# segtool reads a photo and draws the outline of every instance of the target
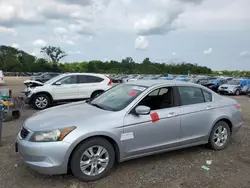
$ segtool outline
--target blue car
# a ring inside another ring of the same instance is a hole
[[[189,79],[189,77],[187,76],[177,76],[175,79],[175,80],[180,81],[188,81]]]
[[[214,79],[210,79],[208,84],[205,86],[212,90],[216,92],[218,92],[218,88],[222,85],[227,83],[228,82],[224,79],[220,79],[216,78]]]

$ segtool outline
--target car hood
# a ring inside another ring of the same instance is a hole
[[[80,124],[84,124],[92,126],[98,119],[98,123],[99,122],[107,121],[106,120],[109,116],[113,115],[114,112],[103,110],[96,107],[90,105],[84,101],[80,101],[82,102],[71,103],[54,107],[40,111],[36,113],[25,121],[24,124],[27,128],[33,131],[53,130],[54,129],[72,126],[77,126]],[[103,117],[103,121],[101,120]]]
[[[28,87],[30,87],[43,86],[44,84],[44,83],[34,80],[27,80],[22,83]]]
[[[227,87],[229,89],[233,89],[237,87],[238,87],[238,85],[234,85],[224,84],[219,87]]]

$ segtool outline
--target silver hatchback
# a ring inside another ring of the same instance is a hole
[[[206,144],[215,150],[220,150],[225,149],[233,135],[239,130],[242,125],[241,109],[239,105],[235,100],[223,97],[200,85],[184,82],[176,81],[154,80],[142,80],[115,86],[102,94],[91,100],[63,105],[44,110],[37,113],[32,116],[25,121],[20,132],[17,137],[16,146],[16,150],[20,155],[26,164],[40,173],[49,174],[65,174],[70,170],[76,177],[84,181],[91,181],[99,179],[107,175],[115,163],[144,156],[197,145]]]

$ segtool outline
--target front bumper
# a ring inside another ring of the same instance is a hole
[[[27,104],[31,104],[31,98],[25,97],[24,99],[24,103]]]
[[[65,174],[67,173],[68,161],[68,156],[67,152],[70,146],[70,144],[66,142],[43,142],[38,143],[34,142],[29,142],[31,141],[21,139],[21,138],[18,134],[16,141],[16,151],[18,152],[20,156],[27,165],[28,166],[38,172],[44,174],[54,175],[61,174]]]
[[[31,102],[31,96],[29,96],[29,92],[25,91],[20,92],[25,96],[23,96],[24,100],[25,105],[26,104],[30,104]]]

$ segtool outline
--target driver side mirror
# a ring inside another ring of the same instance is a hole
[[[141,115],[146,115],[150,114],[150,110],[151,111],[150,107],[142,105],[138,106],[135,108],[135,110],[136,114]]]
[[[55,85],[59,86],[60,84],[61,86],[61,82],[56,82]]]

